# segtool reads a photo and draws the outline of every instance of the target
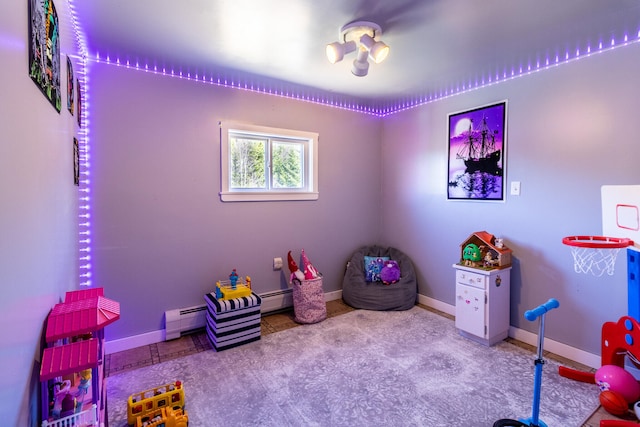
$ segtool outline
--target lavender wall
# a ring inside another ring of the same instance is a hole
[[[379,236],[380,152],[381,120],[374,117],[293,100],[225,88],[94,63],[91,70],[92,128],[94,227],[94,284],[105,287],[105,294],[121,303],[121,319],[105,330],[109,341],[164,329],[163,314],[165,310],[202,304],[204,294],[212,291],[216,280],[225,279],[234,267],[240,275],[251,275],[253,288],[258,293],[276,290],[288,285],[288,269],[272,271],[273,257],[285,257],[290,249],[298,256],[303,247],[314,264],[324,274],[324,292],[339,290],[346,262],[352,251],[361,245],[376,242]],[[319,132],[319,201],[221,203],[218,194],[220,187],[220,165],[218,121],[225,119],[262,125]]]
[[[560,242],[566,235],[602,233],[600,187],[605,184],[638,184],[640,159],[636,126],[640,103],[640,86],[637,82],[640,71],[640,44],[581,59],[573,63],[454,97],[389,117],[384,123],[382,150],[382,241],[405,249],[414,260],[418,270],[420,293],[454,306],[454,272],[451,265],[459,260],[461,243],[473,232],[484,230],[503,238],[514,253],[515,259],[512,273],[511,322],[513,326],[537,333],[537,324],[525,321],[522,313],[554,296],[562,305],[547,322],[547,337],[594,354],[600,354],[600,330],[603,322],[617,319],[627,313],[625,253],[619,256],[615,275],[598,278],[574,273],[569,249]],[[498,101],[508,99],[507,182],[522,181],[522,196],[507,196],[506,203],[461,202],[447,201],[447,114]]]
[[[0,303],[0,376],[4,385],[0,389],[0,419],[3,425],[20,426],[38,425],[38,409],[40,343],[47,314],[65,292],[77,286],[76,258],[77,224],[76,188],[73,183],[72,138],[76,135],[75,120],[66,109],[66,98],[63,98],[63,110],[58,113],[28,76],[27,2],[0,2],[0,79],[2,83],[0,115],[0,196],[2,203],[0,214],[0,281],[2,288]],[[61,88],[66,91],[66,55],[74,53],[74,34],[69,30],[70,22],[66,2],[56,2],[60,27],[61,55],[63,61]]]

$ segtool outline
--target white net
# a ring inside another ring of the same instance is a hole
[[[602,276],[605,272],[609,275],[613,276],[616,258],[621,248],[595,248],[570,246],[574,262],[574,268],[575,272],[585,274],[589,273],[597,277]]]

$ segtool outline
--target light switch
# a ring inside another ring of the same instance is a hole
[[[520,190],[521,192],[520,184],[522,184],[518,181],[512,181],[511,184],[511,195],[518,196],[520,195]]]

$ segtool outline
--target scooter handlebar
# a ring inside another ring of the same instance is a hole
[[[551,298],[545,303],[531,310],[525,311],[524,316],[527,320],[532,321],[536,320],[540,316],[551,310],[559,307],[559,301],[553,298]]]

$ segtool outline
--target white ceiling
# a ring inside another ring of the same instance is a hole
[[[599,50],[601,42],[605,48],[623,43],[626,36],[629,42],[638,41],[640,28],[640,0],[242,0],[76,0],[74,6],[77,18],[86,35],[86,43],[90,56],[135,64],[214,78],[220,77],[251,86],[316,95],[343,97],[367,106],[455,92],[545,66],[548,60],[552,63]],[[337,41],[340,27],[356,20],[374,21],[382,27],[382,40],[392,48],[389,57],[381,64],[371,64],[368,77],[354,77],[350,71],[353,53],[337,64],[329,64],[324,53],[326,44]]]

